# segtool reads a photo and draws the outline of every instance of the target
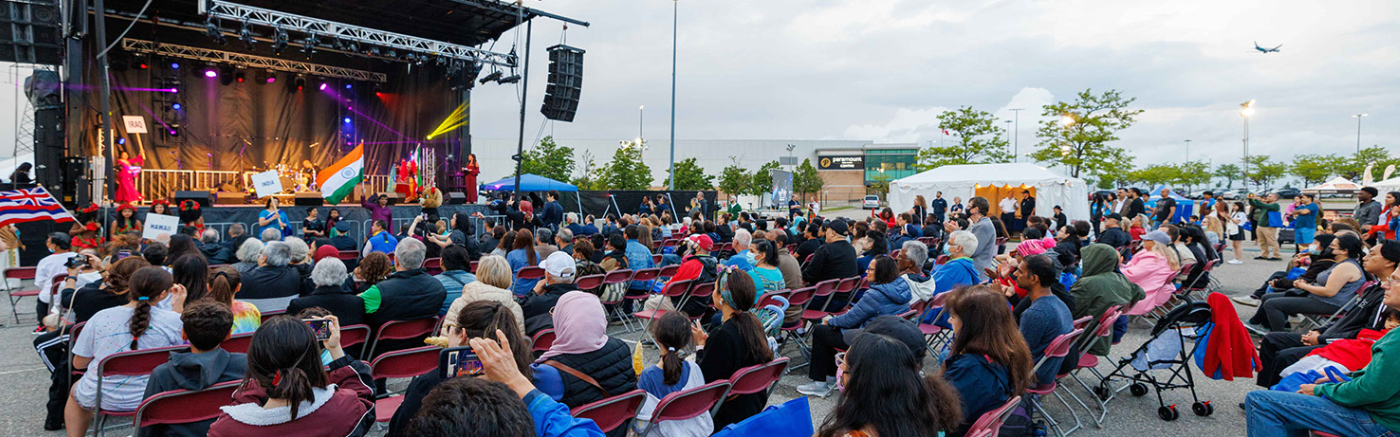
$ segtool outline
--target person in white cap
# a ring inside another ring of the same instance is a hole
[[[532,336],[539,331],[552,326],[552,318],[550,312],[555,306],[559,298],[569,291],[575,291],[579,290],[574,283],[576,272],[576,264],[574,259],[569,255],[562,252],[555,252],[548,256],[540,265],[546,272],[545,278],[537,283],[531,294],[527,295],[521,306],[524,317],[527,334]]]

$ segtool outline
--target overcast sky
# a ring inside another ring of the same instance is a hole
[[[1133,152],[1139,165],[1184,159],[1189,138],[1192,158],[1237,161],[1241,154],[1240,102],[1257,99],[1257,114],[1251,121],[1251,152],[1282,158],[1298,153],[1350,153],[1356,147],[1356,112],[1369,113],[1362,126],[1362,143],[1394,147],[1400,119],[1400,1],[1248,1],[1182,0],[1170,2],[1083,0],[940,2],[912,0],[681,0],[676,135],[682,139],[867,139],[882,142],[938,142],[937,113],[966,104],[1011,120],[1011,108],[1020,108],[1020,153],[1032,151],[1040,105],[1069,98],[1082,89],[1118,89],[1146,113],[1117,143]],[[567,43],[587,50],[582,102],[575,122],[543,125],[539,110],[547,64],[543,49],[560,41],[561,25],[548,19],[536,21],[526,140],[551,130],[560,139],[629,139],[637,136],[639,105],[646,105],[645,137],[664,141],[669,126],[672,1],[661,0],[603,1],[530,0],[527,5],[591,22],[592,28],[569,27]],[[472,107],[473,133],[479,138],[514,138],[519,127],[513,86],[477,86]],[[1280,53],[1262,54],[1254,50],[1254,41],[1265,47],[1283,45]],[[514,40],[508,34],[497,48]]]

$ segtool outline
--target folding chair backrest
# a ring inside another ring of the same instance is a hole
[[[701,282],[703,283],[693,284],[689,292],[692,298],[709,297],[715,290],[715,282]]]
[[[17,279],[22,280],[29,279],[31,280],[35,278],[36,274],[36,267],[13,267],[5,269],[4,274],[3,273],[5,279]]]
[[[337,253],[337,258],[343,260],[354,260],[358,259],[359,255],[359,251],[349,250],[342,250]]]
[[[341,326],[341,338],[340,342],[342,347],[348,347],[362,344],[367,341],[371,331],[369,326],[364,324],[355,324],[357,325]]]
[[[188,424],[217,418],[221,412],[220,407],[229,404],[236,389],[243,383],[242,379],[216,384],[199,391],[175,390],[158,393],[142,401],[134,417],[134,426],[138,428],[145,426]]]
[[[1043,358],[1059,358],[1064,357],[1068,354],[1073,342],[1085,331],[1082,329],[1074,329],[1071,332],[1055,337],[1043,352]]]
[[[604,284],[614,284],[623,283],[629,281],[633,274],[633,271],[629,269],[618,269],[606,273],[604,276]]]
[[[531,348],[532,352],[540,352],[547,351],[552,345],[556,337],[555,331],[552,329],[545,329],[535,334],[532,338]]]
[[[631,280],[634,281],[648,281],[653,280],[660,276],[661,269],[657,268],[647,268],[643,269],[634,270]]]
[[[935,264],[940,266],[946,264],[949,260],[949,256],[945,254],[946,255],[941,255],[936,259]]]
[[[435,275],[443,272],[442,265],[442,261],[440,257],[438,258],[431,258],[425,259],[422,266],[426,271],[429,274]]]
[[[1021,398],[1019,395],[1009,400],[1004,404],[996,409],[984,413],[968,430],[966,437],[989,437],[998,435],[1001,426],[1005,420],[1020,402]]]
[[[372,378],[376,379],[389,378],[410,378],[422,375],[437,370],[438,366],[440,348],[433,346],[424,346],[417,348],[386,352],[374,359],[370,365]]]
[[[377,339],[380,340],[398,340],[415,338],[426,334],[430,334],[437,321],[436,318],[430,317],[410,320],[398,320],[390,321],[381,326]]]
[[[570,411],[572,417],[593,420],[604,433],[609,432],[624,424],[629,420],[634,419],[639,409],[645,402],[647,395],[645,391],[637,389],[630,392],[611,397],[574,408]]]
[[[601,274],[596,275],[592,275],[579,277],[575,282],[578,288],[582,290],[591,290],[603,284],[605,275]]]
[[[516,278],[522,280],[529,280],[540,279],[544,277],[546,273],[544,269],[536,266],[527,266],[522,268],[516,272]]]
[[[713,406],[723,398],[731,384],[726,380],[720,380],[692,389],[671,393],[662,398],[653,412],[652,423],[658,423],[666,421],[683,420],[693,418],[711,410]]]
[[[669,278],[675,276],[679,269],[679,265],[669,265],[659,269],[659,277],[665,278]]]
[[[818,287],[812,286],[793,290],[789,296],[789,306],[804,306],[815,296],[816,288]]]
[[[233,335],[222,342],[219,347],[230,353],[247,353],[248,350],[251,344],[251,340],[254,333],[245,333]]]
[[[792,291],[788,290],[778,290],[772,292],[766,293],[759,297],[755,306],[755,308],[762,308],[769,305],[778,304],[778,301],[772,297],[781,296],[788,300],[788,303],[791,304],[791,299]]]
[[[471,261],[469,267],[469,271],[474,274],[476,273],[479,263],[479,261]]]
[[[731,386],[726,398],[730,396],[764,392],[781,378],[788,364],[790,359],[786,357],[780,357],[771,362],[743,368],[736,371],[731,378]]]
[[[840,279],[832,279],[819,282],[815,285],[816,290],[814,296],[818,297],[831,295],[837,288],[842,280]]]
[[[692,281],[690,280],[673,280],[665,285],[661,293],[665,296],[670,297],[680,297],[686,294],[690,290]]]
[[[273,310],[260,313],[260,319],[261,323],[266,323],[270,318],[286,314],[285,308],[281,310]]]
[[[105,377],[112,376],[140,376],[149,375],[156,367],[169,361],[170,353],[188,350],[188,346],[172,346],[169,347],[146,349],[116,353],[103,358],[98,365],[99,376]]]
[[[860,282],[862,278],[858,277],[853,277],[844,279],[839,282],[834,292],[841,293],[850,292],[856,289],[856,285]]]
[[[662,261],[663,255],[659,254],[653,254],[652,256],[653,264],[658,264]]]
[[[1084,317],[1077,319],[1073,321],[1073,329],[1083,329],[1088,326],[1089,323],[1093,320],[1093,316],[1084,316]]]

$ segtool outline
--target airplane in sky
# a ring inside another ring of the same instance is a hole
[[[1265,54],[1273,52],[1280,52],[1281,45],[1271,48],[1260,47],[1256,40],[1255,45],[1255,49]]]

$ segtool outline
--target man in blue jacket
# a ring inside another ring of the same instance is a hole
[[[559,192],[555,190],[551,190],[546,195],[547,202],[543,206],[540,216],[540,221],[542,222],[552,230],[557,230],[559,226],[563,221],[564,212],[562,207],[558,202]]]

